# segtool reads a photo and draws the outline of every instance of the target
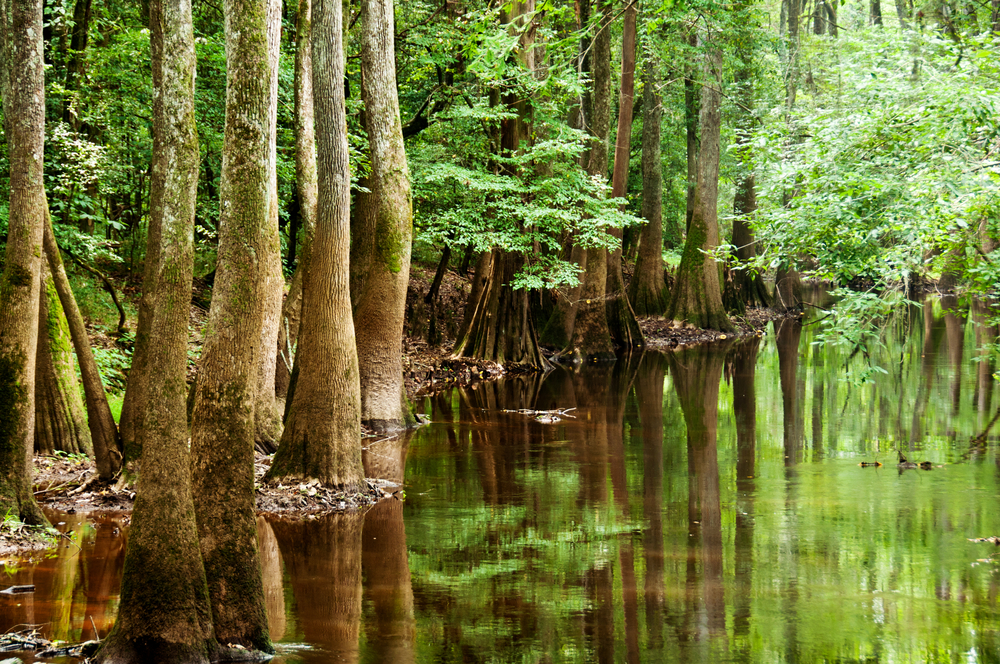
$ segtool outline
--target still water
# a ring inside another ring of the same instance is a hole
[[[940,302],[930,302],[891,323],[884,347],[867,358],[815,340],[819,326],[788,319],[757,340],[623,358],[613,366],[591,366],[448,392],[417,404],[433,421],[405,440],[379,442],[366,449],[367,474],[405,481],[403,500],[386,500],[363,514],[345,514],[306,521],[258,520],[271,631],[283,662],[1000,662],[1000,553],[993,545],[968,539],[1000,535],[1000,462],[996,433],[981,437],[997,410],[995,367],[977,360],[977,342],[984,334],[976,310],[943,311]],[[37,623],[47,637],[80,640],[106,634],[114,618],[127,529],[113,518],[90,520],[63,515],[67,538],[57,555],[8,575],[7,584],[35,583],[35,595],[0,599],[0,627]],[[896,449],[914,461],[932,461],[932,470],[896,468]],[[565,412],[556,423],[518,409]]]

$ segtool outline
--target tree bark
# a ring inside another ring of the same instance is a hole
[[[150,27],[154,91],[150,234],[156,241],[146,246],[157,268],[144,283],[150,338],[157,342],[148,355],[148,370],[155,379],[147,382],[144,401],[137,406],[137,440],[142,451],[137,494],[129,535],[117,622],[95,658],[101,663],[176,662],[209,662],[220,650],[213,634],[213,624],[192,501],[187,437],[186,398],[187,333],[193,264],[193,231],[199,159],[194,113],[195,52],[190,0],[153,0],[150,5]]]
[[[315,226],[317,197],[317,184],[311,42],[311,0],[299,0],[296,22],[295,91],[295,156],[296,184],[303,239],[296,268],[282,310],[278,341],[278,356],[276,370],[276,395],[284,399],[287,395],[293,358],[289,350],[297,344],[301,319],[303,274],[307,268]]]
[[[277,146],[278,69],[280,52],[281,20],[281,0],[266,0],[267,39],[270,80],[268,108],[268,213],[260,258],[265,281],[263,322],[261,328],[260,353],[254,410],[255,440],[257,448],[268,453],[275,451],[281,435],[282,422],[281,413],[275,395],[277,352],[285,283],[281,262],[281,251],[278,222],[279,202],[277,183]]]
[[[218,264],[204,347],[200,360],[191,425],[191,444],[193,487],[201,552],[205,565],[216,635],[221,643],[232,643],[271,652],[259,560],[254,505],[254,464],[255,416],[262,358],[268,349],[262,348],[262,331],[271,293],[275,252],[270,164],[271,66],[268,31],[271,19],[268,0],[227,0],[225,4],[227,87],[220,203]],[[276,351],[276,337],[269,341]]]
[[[870,0],[870,20],[871,24],[881,27],[883,24],[880,0]]]
[[[78,81],[84,74],[83,64],[85,51],[89,40],[89,27],[91,18],[92,0],[77,0],[74,4],[73,25],[66,67],[65,87],[62,114],[62,119],[73,127],[74,131],[79,131],[80,127],[75,106],[76,99],[73,97],[78,85]]]
[[[360,446],[360,394],[358,361],[349,289],[349,223],[350,186],[344,89],[344,62],[342,32],[342,4],[338,1],[320,0],[314,5],[312,50],[318,168],[318,198],[316,227],[309,267],[304,276],[303,315],[296,362],[298,374],[284,430],[268,479],[314,478],[329,486],[353,490],[361,488],[364,480]]]
[[[1,29],[8,35],[4,56],[10,67],[4,68],[8,78],[4,100],[4,113],[10,151],[10,188],[8,233],[3,273],[0,277],[0,413],[4,414],[0,421],[0,513],[11,514],[30,524],[48,524],[32,494],[32,453],[34,430],[34,383],[38,325],[42,241],[46,205],[43,179],[44,107],[44,69],[42,51],[42,0],[15,0],[5,7]]]
[[[57,450],[69,453],[83,453],[93,457],[93,447],[90,433],[86,425],[85,413],[75,369],[69,331],[65,315],[55,290],[49,268],[43,264],[38,321],[38,340],[35,378],[35,431],[34,448],[36,453],[50,454]]]
[[[53,283],[66,317],[84,388],[87,416],[87,423],[93,445],[95,464],[100,478],[105,481],[111,481],[121,469],[123,456],[121,439],[107,400],[107,396],[93,352],[83,318],[72,292],[59,249],[54,238],[50,217],[46,208],[44,236],[43,242],[48,265],[53,278]]]
[[[564,351],[576,361],[583,361],[587,359],[610,359],[614,357],[614,349],[610,333],[605,302],[607,282],[607,250],[603,248],[586,249],[585,270],[580,288],[573,327],[568,348]],[[589,129],[593,140],[589,151],[586,170],[590,176],[606,178],[608,165],[608,139],[610,131],[611,70],[610,65],[610,26],[612,19],[612,5],[606,0],[601,0],[597,30],[592,43],[592,110]]]
[[[664,281],[662,207],[662,170],[660,144],[660,129],[662,114],[662,103],[657,88],[657,59],[651,55],[646,58],[645,67],[643,99],[642,160],[642,217],[647,221],[641,233],[638,257],[630,286],[629,297],[637,316],[648,316],[661,315],[666,307],[667,290]]]
[[[730,331],[734,329],[723,307],[717,262],[705,254],[714,251],[719,243],[719,230],[717,212],[721,117],[721,52],[710,35],[705,44],[704,85],[701,91],[699,169],[694,211],[666,317],[700,328]]]
[[[354,312],[360,377],[362,423],[377,431],[390,431],[404,428],[413,422],[406,403],[402,369],[402,341],[412,241],[412,206],[409,174],[402,133],[395,69],[394,40],[394,20],[392,0],[362,0],[361,10],[362,30],[362,95],[365,105],[371,165],[369,186],[375,211],[375,243],[368,271]]]
[[[694,80],[694,65],[688,65],[690,72],[684,79],[685,97],[685,122],[687,173],[687,194],[686,201],[685,234],[689,231],[694,211],[695,197],[698,175],[698,153],[699,93]],[[689,38],[689,45],[693,48],[697,46],[697,35],[692,33]]]
[[[625,198],[627,191],[631,141],[635,79],[636,47],[637,0],[630,0],[626,6],[624,12],[623,38],[618,121],[612,180],[612,198]],[[640,347],[644,345],[643,336],[626,293],[622,271],[622,251],[620,247],[608,252],[608,258],[605,306],[609,329],[614,345],[620,348]],[[610,233],[620,241],[623,237],[622,229],[612,229]]]

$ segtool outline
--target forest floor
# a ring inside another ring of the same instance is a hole
[[[469,278],[448,270],[433,305],[424,301],[434,275],[434,271],[414,266],[411,272],[403,353],[405,387],[409,397],[415,399],[458,385],[493,379],[528,370],[522,367],[451,358],[451,350],[464,313],[466,297],[470,289]],[[131,512],[135,495],[134,485],[119,482],[112,484],[99,482],[93,462],[83,455],[61,455],[54,456],[36,456],[34,481],[36,497],[43,508],[50,512]],[[276,486],[262,483],[272,458],[257,453],[255,463],[257,512],[295,516],[305,516],[354,509],[362,509],[382,499],[400,499],[402,486],[371,477],[361,491],[347,493],[329,490],[315,482]],[[764,309],[750,309],[746,315],[734,320],[738,331],[728,334],[677,325],[663,318],[649,318],[639,321],[649,350],[670,350],[721,339],[760,335],[769,321],[802,314],[784,314]],[[12,522],[0,528],[0,556],[37,551],[53,546],[53,536]],[[195,332],[193,344],[200,347],[200,332],[207,315],[204,293],[198,292],[192,305],[192,328]],[[101,333],[93,342],[99,346],[115,342]],[[375,437],[365,431],[365,441]],[[555,349],[545,349],[546,354],[552,355]]]

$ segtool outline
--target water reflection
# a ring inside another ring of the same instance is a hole
[[[261,519],[258,524],[270,624],[282,662],[559,662],[988,661],[1000,648],[1000,562],[994,547],[967,541],[1000,533],[998,433],[978,436],[994,416],[993,376],[968,359],[981,354],[972,343],[994,336],[985,307],[929,302],[891,330],[885,349],[855,355],[833,344],[816,344],[816,326],[793,318],[779,323],[766,337],[663,354],[634,355],[620,361],[452,390],[420,404],[433,421],[413,435],[365,443],[365,473],[402,484],[406,492],[359,513],[294,522]],[[90,638],[90,616],[103,637],[114,615],[125,535],[112,523],[90,527],[75,516],[64,525],[68,538],[58,557],[19,571],[9,583],[35,583],[39,591],[29,601],[0,600],[4,624],[44,623],[52,636]],[[891,453],[897,447],[935,462],[934,472],[897,473]],[[886,468],[858,467],[878,457]]]

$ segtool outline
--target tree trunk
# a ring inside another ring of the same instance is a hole
[[[93,446],[95,463],[100,479],[110,482],[122,468],[122,442],[107,400],[107,394],[96,362],[82,315],[74,297],[51,226],[51,220],[46,207],[44,237],[44,249],[54,286],[67,319],[73,346],[79,366],[85,394],[88,427]]]
[[[826,2],[825,0],[815,0],[813,7],[813,34],[818,35],[822,35],[826,33],[826,19],[827,15]]]
[[[686,143],[687,183],[685,234],[689,231],[694,211],[695,197],[698,175],[698,152],[699,92],[693,79],[693,65],[688,65],[691,69],[691,75],[685,77],[684,81],[685,95],[685,106],[684,110],[685,118]],[[692,48],[697,47],[697,35],[692,32],[689,39],[689,44]]]
[[[69,453],[83,453],[93,456],[91,435],[86,426],[86,418],[75,369],[68,325],[53,284],[49,269],[43,263],[38,322],[39,326],[35,380],[35,453],[50,454],[57,450]]]
[[[838,3],[832,0],[830,0],[826,5],[827,16],[828,34],[835,39],[838,35],[837,14],[837,9]]]
[[[268,0],[228,0],[224,5],[226,29],[227,92],[220,203],[218,264],[204,347],[201,355],[191,425],[193,490],[201,552],[205,565],[216,635],[219,641],[270,651],[258,550],[254,504],[254,460],[255,416],[262,358],[262,331],[270,297],[277,250],[273,217],[270,163],[270,105],[271,65],[268,30],[273,18]],[[276,351],[276,337],[269,341]]]
[[[9,81],[5,87],[4,114],[9,146],[10,186],[8,233],[3,273],[0,279],[0,411],[3,415],[0,421],[0,511],[32,524],[48,524],[32,494],[32,454],[34,430],[34,384],[38,323],[42,240],[46,205],[43,178],[44,108],[44,68],[42,54],[42,0],[15,0],[5,7],[1,28],[8,38],[3,54]]]
[[[585,269],[578,297],[577,309],[569,345],[565,352],[571,355],[576,362],[591,359],[610,359],[615,356],[608,323],[605,301],[607,282],[607,249],[586,249]],[[610,129],[611,72],[610,63],[610,26],[612,19],[612,5],[606,0],[601,0],[597,31],[592,43],[592,110],[589,129],[593,139],[588,155],[586,172],[594,177],[606,178],[608,163],[608,140]]]
[[[361,393],[361,421],[376,431],[400,430],[413,422],[406,403],[402,369],[402,342],[412,238],[412,208],[409,173],[403,140],[395,71],[393,0],[363,0],[361,7],[362,31],[362,95],[365,104],[371,168],[369,182],[376,223],[374,236],[377,240],[361,293],[357,299],[354,316],[356,329]]]
[[[364,483],[360,444],[360,396],[358,363],[349,287],[349,225],[350,183],[344,90],[344,63],[342,33],[342,4],[338,1],[320,0],[314,5],[312,49],[318,167],[318,198],[316,227],[309,267],[304,275],[303,314],[296,362],[298,374],[283,435],[267,479],[314,478],[326,485],[351,491],[360,489]]]
[[[261,259],[265,284],[263,296],[264,308],[260,345],[261,352],[259,361],[254,410],[255,442],[257,449],[270,453],[276,450],[282,427],[281,413],[275,397],[276,366],[285,280],[281,264],[281,253],[278,222],[279,205],[277,185],[277,147],[278,66],[280,51],[281,19],[281,0],[266,0],[268,58],[270,70],[270,85],[268,107],[268,209],[267,224],[264,231]]]
[[[625,198],[627,191],[632,128],[636,54],[637,0],[632,0],[626,5],[624,13],[623,39],[618,122],[616,138],[612,183],[612,198]],[[640,347],[644,345],[643,336],[626,293],[622,270],[622,251],[620,247],[608,253],[608,257],[605,307],[609,329],[614,345],[620,348]],[[610,233],[621,242],[623,235],[622,229],[612,229]]]
[[[895,0],[895,6],[900,26],[904,31],[910,29],[909,18],[910,20],[910,12],[905,0]]]
[[[63,102],[62,117],[63,121],[69,123],[76,132],[80,129],[76,106],[77,100],[74,94],[77,88],[78,82],[84,75],[84,56],[88,43],[92,4],[92,0],[76,0],[74,7],[72,32],[66,66],[65,88]]]
[[[137,438],[142,451],[137,493],[128,541],[118,617],[111,635],[105,640],[95,660],[102,663],[165,662],[209,662],[220,651],[213,634],[213,623],[198,541],[191,491],[186,410],[187,333],[193,264],[193,231],[199,159],[194,113],[195,52],[190,0],[152,1],[150,8],[152,65],[154,86],[153,129],[154,144],[150,195],[150,236],[157,240],[146,245],[156,267],[144,283],[150,338],[157,342],[148,355],[148,370],[155,379],[147,383],[144,401],[137,406]]]
[[[295,89],[295,156],[296,184],[303,239],[297,266],[283,306],[278,341],[278,356],[276,370],[276,395],[283,398],[287,396],[288,387],[293,359],[289,349],[297,344],[301,318],[303,273],[307,270],[316,217],[317,187],[311,42],[311,0],[299,0],[296,22]]]
[[[664,281],[662,210],[662,176],[660,127],[662,114],[662,103],[657,88],[657,60],[651,55],[645,62],[643,102],[642,165],[642,217],[647,221],[641,232],[639,252],[633,277],[630,286],[629,297],[637,316],[648,316],[661,315],[665,309],[667,292]]]
[[[743,267],[757,256],[756,241],[748,220],[757,211],[757,202],[752,145],[750,139],[755,120],[754,111],[754,50],[749,35],[741,35],[736,51],[740,64],[735,74],[735,84],[739,107],[736,132],[737,155],[743,165],[736,179],[736,191],[734,195],[734,211],[732,243],[736,248],[737,269],[730,270],[732,279],[727,281],[722,300],[729,311],[743,313],[747,307],[770,307],[770,298],[762,276],[753,270]]]
[[[882,26],[883,24],[880,0],[870,0],[870,23],[877,26]]]
[[[717,262],[705,254],[715,251],[719,243],[719,231],[717,212],[721,117],[721,53],[710,35],[705,43],[704,86],[701,91],[699,168],[694,210],[669,307],[666,316],[676,321],[682,321],[697,328],[730,331],[734,329],[723,307]]]

